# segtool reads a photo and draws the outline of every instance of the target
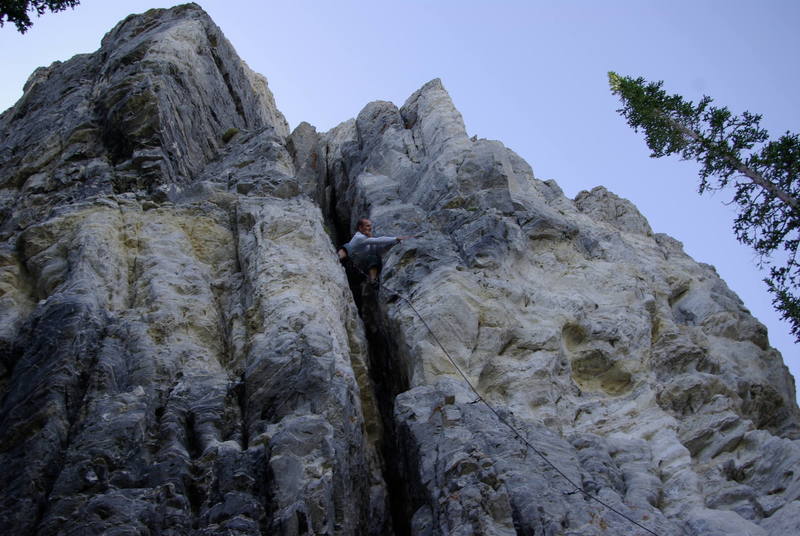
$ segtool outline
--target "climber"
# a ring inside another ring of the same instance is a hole
[[[349,259],[361,273],[367,271],[370,284],[377,284],[378,274],[381,267],[381,255],[390,248],[401,241],[414,237],[410,236],[391,237],[393,236],[373,237],[372,232],[372,222],[366,218],[360,218],[357,224],[357,231],[349,242],[345,244],[337,251],[340,261],[344,262]]]

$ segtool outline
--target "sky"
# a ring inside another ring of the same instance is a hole
[[[620,102],[608,90],[607,71],[664,82],[666,90],[696,101],[706,94],[738,114],[746,110],[763,115],[762,125],[775,137],[800,126],[797,89],[800,78],[800,1],[676,0],[662,2],[644,0],[560,1],[395,0],[282,1],[208,0],[200,2],[249,66],[267,77],[278,106],[293,128],[305,120],[322,132],[356,115],[371,100],[389,100],[400,106],[420,85],[440,77],[464,119],[469,136],[500,140],[530,163],[538,179],[554,179],[569,197],[600,184],[634,203],[656,231],[674,236],[695,260],[713,265],[749,310],[768,327],[770,343],[779,350],[795,377],[800,377],[800,354],[787,325],[773,309],[753,252],[735,240],[731,228],[734,213],[728,192],[697,195],[697,164],[670,157],[651,159],[643,139],[616,112]],[[85,0],[74,10],[41,16],[24,36],[7,23],[0,31],[4,73],[0,85],[0,110],[6,110],[21,96],[24,83],[34,68],[98,49],[102,36],[127,15],[156,7],[170,7],[177,2]]]

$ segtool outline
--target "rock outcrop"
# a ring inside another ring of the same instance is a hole
[[[674,238],[654,233],[633,204],[600,187],[568,200],[554,181],[539,181],[527,163],[499,142],[470,137],[440,80],[430,81],[399,107],[389,102],[370,102],[358,116],[322,134],[305,122],[290,133],[263,77],[250,71],[202,9],[192,4],[128,17],[107,34],[99,51],[34,71],[19,102],[0,116],[0,433],[0,532],[18,535],[95,534],[328,534],[759,535],[800,533],[800,419],[792,378],[758,322],[710,266],[693,262]],[[385,257],[377,290],[337,263],[334,246],[348,239],[359,217],[369,216],[383,235],[418,235],[392,248]]]

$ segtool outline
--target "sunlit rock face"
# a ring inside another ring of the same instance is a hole
[[[710,266],[693,262],[676,240],[653,231],[634,205],[599,186],[568,200],[555,182],[537,180],[528,164],[498,141],[471,138],[440,80],[427,83],[401,106],[378,101],[327,133],[303,122],[290,134],[263,77],[249,70],[204,11],[193,4],[128,17],[105,37],[100,50],[34,72],[20,101],[0,116],[0,494],[0,533],[18,535],[95,534],[386,534],[759,535],[800,532],[800,448],[794,382],[759,324]],[[358,217],[370,217],[381,235],[418,235],[392,248],[385,257],[379,289],[363,284],[360,273],[339,264],[334,249],[352,234]]]

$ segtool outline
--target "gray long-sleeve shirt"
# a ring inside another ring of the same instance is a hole
[[[369,237],[359,231],[357,231],[351,240],[344,247],[353,261],[364,265],[368,268],[374,265],[378,265],[380,261],[380,255],[400,241],[396,237],[391,236],[373,237]]]

